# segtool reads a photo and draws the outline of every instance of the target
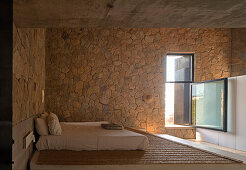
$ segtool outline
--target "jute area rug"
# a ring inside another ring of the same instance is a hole
[[[181,163],[190,164],[230,164],[241,163],[241,161],[236,160],[213,153],[182,144],[158,137],[154,135],[144,132],[131,129],[127,129],[146,135],[148,138],[150,145],[145,151],[81,151],[73,151],[63,150],[59,151],[51,150],[40,151],[39,158],[38,156],[37,164],[52,165],[116,165],[139,164],[177,164]]]

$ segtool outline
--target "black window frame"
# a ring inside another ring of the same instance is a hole
[[[200,128],[212,130],[218,131],[227,132],[227,114],[228,98],[228,78],[222,78],[220,79],[216,79],[212,80],[204,81],[193,83],[190,84],[190,121],[192,126],[196,128]],[[222,81],[220,80],[224,80],[224,93],[223,98],[224,96],[223,111],[223,128],[221,129],[219,129],[207,127],[194,125],[194,122],[191,120],[193,119],[192,114],[192,85],[200,84],[205,83],[213,82],[218,81]]]
[[[188,103],[189,107],[189,124],[184,124],[181,126],[191,126],[193,127],[191,114],[192,114],[191,110],[190,106],[191,108],[191,103],[192,101],[190,100],[191,96],[191,84],[194,83],[194,66],[195,62],[194,57],[194,53],[166,53],[165,60],[165,83],[178,83],[187,84],[185,83],[189,84],[190,87],[189,96],[190,94]],[[183,55],[191,56],[191,77],[192,75],[191,81],[167,81],[167,72],[166,68],[167,64],[167,56],[185,56]],[[177,125],[179,124],[174,124]]]

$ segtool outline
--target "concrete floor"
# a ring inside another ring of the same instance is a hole
[[[212,152],[225,156],[229,157],[234,159],[243,161],[244,164],[246,164],[246,152],[241,151],[224,147],[209,143],[205,142],[202,142],[194,140],[186,140],[172,136],[164,134],[157,134],[157,136],[174,141],[200,149]]]
[[[210,147],[218,149],[223,150],[237,154],[244,156],[246,156],[246,152],[244,151],[234,149],[226,147],[221,146],[214,144],[206,142],[200,141],[193,139],[189,140],[190,141],[195,142],[199,144],[205,145]]]

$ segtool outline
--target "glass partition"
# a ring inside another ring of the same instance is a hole
[[[192,98],[191,105],[192,121],[194,126],[199,127],[208,128],[217,130],[226,131],[226,124],[227,92],[227,79],[218,79],[220,80],[215,80],[211,81],[203,82],[192,84],[191,88],[192,94],[191,93]]]

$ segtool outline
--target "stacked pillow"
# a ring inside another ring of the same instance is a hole
[[[49,116],[47,118],[48,127],[50,134],[55,135],[61,135],[62,130],[60,125],[58,117],[54,113],[50,112]]]
[[[35,126],[38,133],[38,134],[42,136],[43,135],[49,135],[48,127],[47,124],[47,120],[48,114],[49,113],[45,112],[44,113],[40,115],[40,117],[35,119]]]
[[[62,130],[60,125],[58,117],[53,113],[48,114],[47,112],[42,113],[39,117],[35,119],[35,126],[37,131],[39,135],[50,135],[48,134],[55,135],[61,135]]]

